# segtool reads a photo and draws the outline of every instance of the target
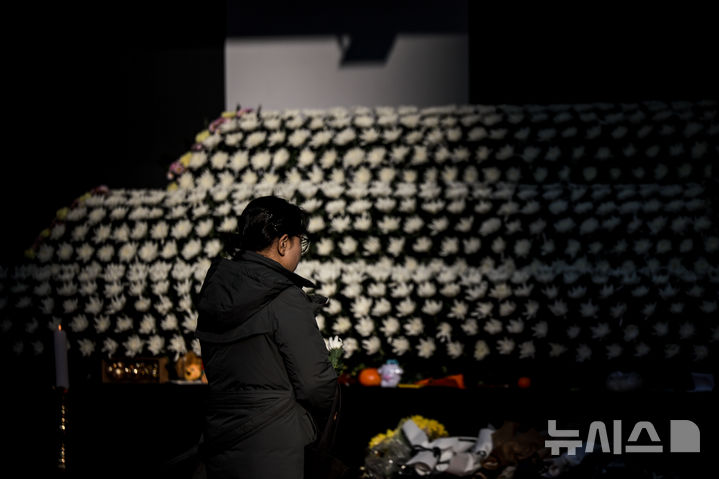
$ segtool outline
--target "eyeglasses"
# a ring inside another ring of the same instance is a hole
[[[301,247],[301,254],[306,254],[309,250],[310,245],[310,241],[308,237],[305,235],[300,235]]]

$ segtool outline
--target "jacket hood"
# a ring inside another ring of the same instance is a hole
[[[243,251],[235,261],[219,257],[213,261],[207,273],[197,301],[198,320],[195,334],[199,339],[215,342],[228,342],[252,335],[268,333],[272,326],[268,321],[251,321],[254,315],[286,289],[293,286],[315,288],[314,283],[288,270],[275,261],[252,251]]]

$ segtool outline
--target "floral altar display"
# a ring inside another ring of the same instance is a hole
[[[519,467],[534,474],[530,477],[556,477],[581,463],[583,456],[583,449],[576,457],[564,455],[549,457],[549,449],[545,447],[545,435],[533,429],[520,431],[518,422],[506,421],[499,430],[490,425],[480,429],[477,437],[449,436],[443,425],[436,421],[419,416],[412,416],[401,420],[396,429],[374,436],[369,443],[369,451],[365,459],[363,478],[384,479],[393,477],[410,476],[414,477],[440,474],[444,476],[500,477],[510,479]]]
[[[192,301],[213,258],[223,253],[224,235],[235,230],[238,215],[252,198],[276,193],[310,212],[311,247],[296,272],[317,283],[317,293],[331,298],[317,322],[322,334],[342,338],[343,362],[350,372],[396,359],[408,376],[440,374],[442,366],[459,372],[493,362],[509,366],[537,360],[551,367],[569,363],[667,361],[701,366],[716,359],[719,277],[718,189],[712,168],[719,156],[717,102],[696,102],[558,105],[484,105],[272,111],[243,109],[225,113],[196,138],[195,146],[169,168],[167,190],[96,188],[62,210],[29,251],[25,265],[0,269],[0,344],[13,357],[31,357],[48,353],[47,332],[62,324],[74,356],[96,362],[111,357],[170,356],[175,362],[189,351],[202,355],[194,336],[197,314]]]

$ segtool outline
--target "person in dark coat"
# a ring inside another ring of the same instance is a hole
[[[306,243],[308,216],[302,209],[280,198],[270,196],[251,200],[240,217],[233,259],[217,257],[209,268],[197,301],[198,317],[196,335],[199,339],[209,388],[205,416],[204,441],[201,449],[208,478],[303,478],[304,448],[315,440],[318,433],[313,416],[322,417],[332,405],[337,384],[337,376],[328,358],[328,352],[315,320],[315,313],[328,299],[317,295],[311,297],[303,291],[302,287],[315,287],[312,282],[294,273]]]

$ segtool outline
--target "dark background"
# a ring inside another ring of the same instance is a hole
[[[5,148],[0,177],[0,200],[5,207],[0,262],[5,265],[22,262],[22,253],[51,222],[56,212],[99,184],[115,188],[165,188],[167,167],[190,147],[195,135],[224,110],[224,40],[228,36],[340,34],[349,32],[357,39],[352,56],[381,58],[399,32],[468,32],[469,40],[470,103],[557,103],[716,99],[719,76],[715,67],[719,32],[707,11],[689,7],[642,12],[614,9],[559,10],[521,9],[498,11],[485,7],[485,2],[439,1],[402,1],[389,4],[363,1],[361,6],[345,6],[327,2],[289,3],[206,2],[199,4],[145,2],[140,8],[114,2],[88,7],[12,5],[4,15],[6,24],[21,27],[5,32]],[[248,99],[255,107],[262,99]]]

